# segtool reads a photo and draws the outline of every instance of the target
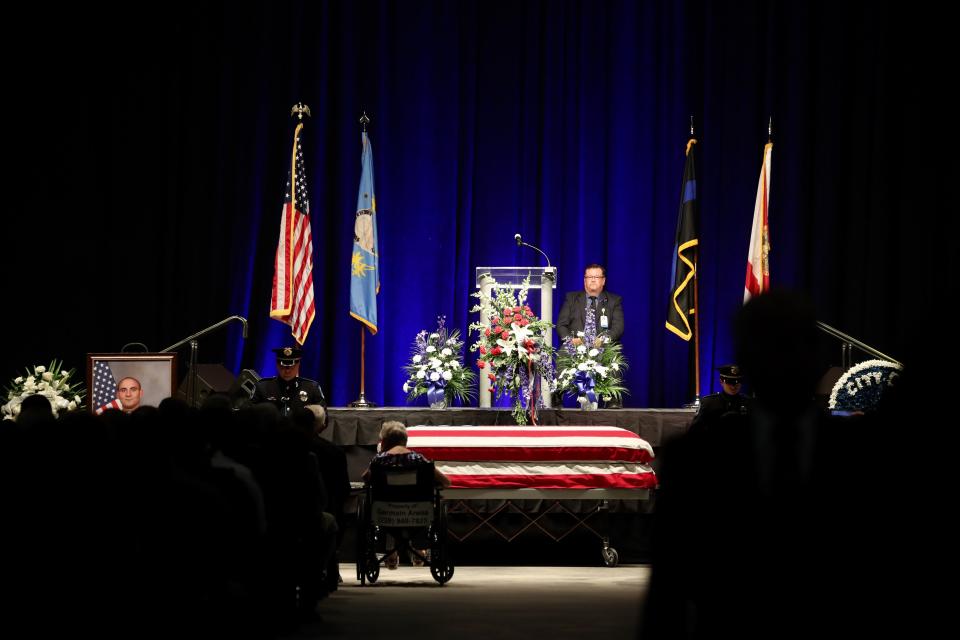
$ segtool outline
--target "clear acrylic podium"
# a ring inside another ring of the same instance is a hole
[[[539,317],[552,323],[553,313],[553,291],[556,287],[557,277],[556,267],[512,267],[476,267],[476,286],[484,295],[489,296],[494,288],[521,289],[525,280],[529,278],[529,288],[539,288],[541,294]],[[491,407],[490,382],[486,375],[479,375],[479,405],[482,409]],[[552,394],[548,391],[541,395],[546,408],[552,407]],[[544,334],[544,342],[552,346],[552,328],[548,328]],[[481,313],[481,321],[489,327],[489,315]],[[541,379],[541,389],[549,389],[549,381]]]

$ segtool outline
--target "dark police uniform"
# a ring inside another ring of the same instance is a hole
[[[752,405],[752,399],[741,394],[732,395],[723,391],[702,397],[699,409],[691,424],[691,430],[698,429],[718,418],[729,414],[744,415],[748,414]],[[725,365],[718,368],[721,380],[730,383],[738,383],[741,379],[740,368],[736,365]]]
[[[318,383],[311,379],[299,376],[287,381],[277,376],[264,378],[257,382],[252,398],[252,403],[270,402],[276,405],[282,415],[288,416],[308,405],[318,404],[326,406],[326,401],[324,395]],[[302,358],[302,350],[294,347],[284,347],[273,350],[277,355],[278,363],[290,367]]]

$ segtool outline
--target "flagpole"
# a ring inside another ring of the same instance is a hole
[[[699,326],[698,280],[699,254],[697,250],[694,274],[694,344],[695,353],[694,355],[695,361],[695,393],[694,406],[699,407],[701,394],[700,391],[700,376],[699,339],[700,335]]]
[[[699,245],[695,251],[694,278],[694,347],[695,351],[694,356],[695,364],[694,368],[695,372],[694,389],[695,391],[694,406],[699,407],[701,394],[700,393],[700,360],[699,355],[700,351],[699,346],[700,333],[699,328],[699,302],[698,297],[699,285]],[[693,116],[691,113],[690,118],[690,138],[694,139],[695,133]]]
[[[365,333],[364,328],[361,324],[361,356],[360,363],[361,367],[360,386],[360,394],[359,399],[348,404],[349,408],[374,408],[377,406],[365,398]]]
[[[699,245],[695,253],[694,280],[694,321],[695,377],[695,395],[694,404],[699,407],[701,394],[700,391],[700,360],[699,355],[700,351],[699,310],[698,291],[699,273]],[[693,140],[695,134],[693,116],[691,113],[690,118],[690,136]]]
[[[701,395],[700,392],[700,354],[699,307],[698,293],[699,273],[698,275],[699,263],[699,245],[694,251],[693,287],[694,307],[693,343],[694,353],[694,380],[693,389],[695,393],[694,399],[688,406],[694,408],[699,408]],[[693,115],[690,115],[690,128],[689,133],[691,141],[695,141],[695,132]],[[692,151],[692,145],[688,143],[688,154]]]
[[[375,404],[367,400],[365,396],[365,334],[364,327],[361,323],[360,329],[361,333],[360,384],[360,395],[358,399],[348,404],[349,408],[376,408]],[[367,125],[371,120],[364,111],[359,121],[362,127],[363,132],[366,133]]]

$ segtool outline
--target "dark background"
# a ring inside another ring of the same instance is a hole
[[[477,265],[541,265],[538,254],[513,244],[514,232],[543,249],[560,269],[556,313],[565,291],[582,287],[582,267],[591,261],[608,265],[608,289],[625,296],[628,406],[676,406],[689,400],[687,345],[664,329],[683,157],[691,114],[697,127],[701,254],[702,392],[718,386],[712,368],[733,359],[729,321],[741,303],[747,247],[768,118],[774,127],[770,210],[772,283],[807,292],[826,322],[901,360],[944,339],[941,310],[955,291],[953,117],[953,70],[945,21],[915,5],[885,8],[875,3],[693,2],[367,2],[248,3],[149,2],[123,11],[46,5],[12,10],[4,26],[6,198],[2,260],[7,340],[0,359],[0,382],[53,358],[82,369],[87,352],[109,352],[138,341],[157,351],[233,313],[250,318],[250,336],[245,342],[236,323],[200,342],[200,361],[274,374],[270,349],[289,340],[289,328],[267,317],[273,265],[292,129],[290,105],[302,100],[313,109],[304,136],[312,211],[317,317],[307,340],[303,374],[319,379],[336,406],[355,399],[359,391],[360,324],[348,317],[349,263],[360,163],[360,113],[371,115],[381,257],[380,333],[367,339],[367,396],[381,405],[404,404],[402,368],[417,330],[435,327],[436,315],[465,332]]]

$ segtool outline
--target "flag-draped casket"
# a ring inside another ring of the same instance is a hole
[[[434,461],[439,469],[450,478],[452,489],[653,489],[656,485],[656,478],[650,464],[653,458],[653,448],[636,434],[618,427],[591,426],[539,427],[475,426],[417,426],[408,428],[408,448],[419,452]]]

